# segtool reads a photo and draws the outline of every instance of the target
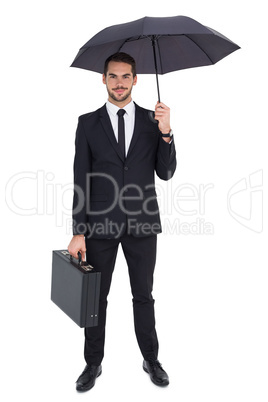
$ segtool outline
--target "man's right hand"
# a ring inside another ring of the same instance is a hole
[[[69,242],[68,250],[71,255],[75,258],[78,258],[78,253],[80,250],[82,257],[82,261],[85,261],[86,259],[86,247],[84,235],[74,235],[70,243]]]

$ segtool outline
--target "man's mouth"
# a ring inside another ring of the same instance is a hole
[[[112,90],[118,94],[121,94],[126,90],[128,89],[126,88],[115,88]]]

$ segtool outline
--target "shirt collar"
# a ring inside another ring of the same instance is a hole
[[[106,104],[107,109],[112,115],[116,116],[118,111],[120,108],[112,103],[108,100]],[[123,109],[125,110],[128,115],[132,115],[135,111],[135,105],[132,99]]]

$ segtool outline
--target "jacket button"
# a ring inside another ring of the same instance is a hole
[[[130,169],[126,166],[124,168],[124,170],[128,171],[126,170]]]

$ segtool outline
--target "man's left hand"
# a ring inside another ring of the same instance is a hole
[[[159,129],[162,133],[163,134],[167,134],[169,133],[171,129],[170,124],[170,109],[166,105],[161,102],[158,102],[155,107],[155,119],[158,120],[158,125]]]

